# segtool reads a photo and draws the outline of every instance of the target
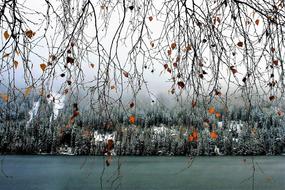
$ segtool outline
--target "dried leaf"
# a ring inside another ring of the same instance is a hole
[[[24,94],[25,97],[29,96],[30,92],[31,94],[32,86],[30,86],[26,88]]]
[[[133,108],[134,106],[134,102],[131,102],[130,104],[130,108]]]
[[[1,93],[0,95],[1,99],[5,102],[8,102],[9,100],[9,96],[6,94]]]
[[[210,114],[214,114],[215,112],[215,108],[214,107],[210,107],[208,110],[209,115]]]
[[[129,73],[125,71],[124,70],[123,74],[127,79],[129,77]]]
[[[196,107],[197,103],[195,100],[192,100],[192,108]]]
[[[215,113],[216,118],[221,118],[221,114],[218,112]]]
[[[35,34],[36,33],[31,30],[27,30],[25,33],[27,37],[31,39]]]
[[[191,142],[195,141],[194,140],[193,136],[191,135],[188,136],[188,141]]]
[[[4,53],[2,58],[5,58],[9,56],[11,54],[9,53]]]
[[[179,81],[177,84],[179,87],[183,89],[185,86],[184,82],[183,81]]]
[[[165,64],[163,65],[165,70],[166,69],[168,68],[168,64]]]
[[[171,75],[172,71],[170,68],[169,68],[168,67],[167,72],[169,72]]]
[[[258,27],[260,20],[258,19],[256,19],[255,22],[255,23]]]
[[[230,69],[234,75],[235,74],[238,72],[236,68],[233,66],[231,66]]]
[[[44,72],[47,66],[47,65],[43,63],[39,65],[41,66],[40,67],[43,72]]]
[[[14,67],[17,69],[19,63],[17,62],[19,61],[14,60],[13,63]]]
[[[192,46],[191,45],[187,45],[189,46],[186,46],[185,50],[188,51],[192,50]]]
[[[108,139],[107,144],[107,150],[110,151],[114,148],[114,141],[112,139]]]
[[[68,56],[66,62],[67,63],[73,64],[74,62],[74,58]]]
[[[154,20],[153,19],[152,15],[151,17],[150,15],[148,19],[150,20],[148,21],[150,21]]]
[[[272,63],[277,66],[278,64],[278,60],[273,60],[273,62]]]
[[[276,96],[273,95],[269,97],[269,100],[272,101],[276,99]]]
[[[171,49],[175,49],[177,45],[176,44],[174,41],[171,45]]]
[[[93,69],[95,66],[94,64],[90,64]]]
[[[210,134],[211,139],[216,140],[218,138],[218,134],[214,131],[213,130]]]
[[[129,118],[129,122],[132,124],[136,123],[135,122],[135,116],[131,115]]]
[[[194,141],[196,141],[197,143],[198,139],[198,131],[196,130],[194,130],[192,134],[193,140]]]
[[[117,87],[114,85],[113,84],[110,88],[112,89],[110,90],[113,90]]]
[[[169,56],[171,56],[172,52],[172,50],[171,49],[167,50],[168,57]]]
[[[279,116],[283,116],[284,114],[284,112],[279,110],[277,112],[278,117]]]
[[[65,95],[68,94],[69,90],[67,89],[65,89],[64,92]]]
[[[6,32],[5,30],[4,35],[5,40],[9,40],[7,39],[11,36],[10,35],[7,30]]]
[[[128,7],[130,8],[128,9],[133,10],[134,8],[134,6],[132,5]]]
[[[236,44],[238,45],[236,46],[243,47],[243,42],[241,41],[240,41]]]

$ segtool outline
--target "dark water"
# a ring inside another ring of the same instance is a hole
[[[118,171],[118,159],[114,159],[110,166],[105,168],[102,180],[103,189],[112,189],[133,190],[138,189],[145,190],[149,189],[158,190],[162,189],[177,190],[187,190],[191,189],[196,190],[252,190],[253,181],[251,177],[253,173],[252,157],[196,157],[189,168],[189,158],[185,157],[120,157],[121,166]],[[100,190],[101,188],[100,178],[103,168],[103,157],[80,157],[58,156],[0,156],[1,161],[0,186],[0,190],[59,190],[80,189],[85,190],[89,189]],[[285,190],[285,156],[276,157],[254,157],[255,168],[254,177],[254,189],[259,190]]]

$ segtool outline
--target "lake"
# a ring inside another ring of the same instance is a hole
[[[260,190],[281,190],[285,189],[285,156],[273,156],[269,157],[263,156],[253,157],[195,157],[193,160],[188,157],[127,157],[114,158],[108,168],[104,163],[104,157],[80,156],[34,156],[4,155],[0,156],[1,162],[0,185],[0,190],[70,190],[77,189],[90,190],[88,189],[100,190],[102,184],[102,189],[143,190],[186,190],[190,189],[197,190],[249,190],[253,189]],[[253,172],[253,163],[254,163],[255,172]]]

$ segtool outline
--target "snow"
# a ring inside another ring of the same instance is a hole
[[[35,115],[36,116],[37,115],[40,104],[40,98],[37,102],[33,102],[33,106],[31,110],[29,112],[30,118],[27,122],[26,126],[28,127],[29,126],[31,122]]]
[[[53,116],[50,117],[50,123],[53,120],[57,119],[57,118],[59,114],[59,110],[63,109],[64,107],[65,95],[60,94],[55,92],[52,92],[50,97],[48,98],[47,99],[48,103],[53,105]]]
[[[108,142],[106,141],[111,140],[115,141],[115,132],[111,133],[102,134],[97,131],[94,131],[94,137],[95,143],[104,142],[102,141]]]

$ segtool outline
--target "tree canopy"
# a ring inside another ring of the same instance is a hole
[[[283,1],[279,0],[266,1],[262,0],[247,1],[243,0],[162,1],[146,0],[137,1],[129,0],[110,1],[102,0],[95,1],[89,0],[78,1],[72,0],[55,1],[51,0],[39,1],[4,0],[0,4],[0,22],[2,38],[0,51],[1,55],[0,72],[1,97],[4,102],[8,103],[19,98],[19,94],[26,97],[33,93],[53,98],[52,92],[55,91],[78,104],[85,99],[93,109],[108,115],[115,105],[127,108],[136,109],[136,98],[141,91],[146,91],[150,96],[153,92],[148,87],[153,75],[159,73],[167,76],[168,94],[183,102],[191,103],[193,108],[199,102],[205,106],[205,114],[212,104],[222,104],[226,110],[233,97],[240,96],[247,110],[251,110],[253,105],[273,104],[278,105],[283,100],[284,92],[284,21],[285,17]],[[132,97],[129,104],[124,104],[122,98],[126,93]],[[283,111],[278,106],[276,111]],[[17,85],[21,81],[25,85]]]

